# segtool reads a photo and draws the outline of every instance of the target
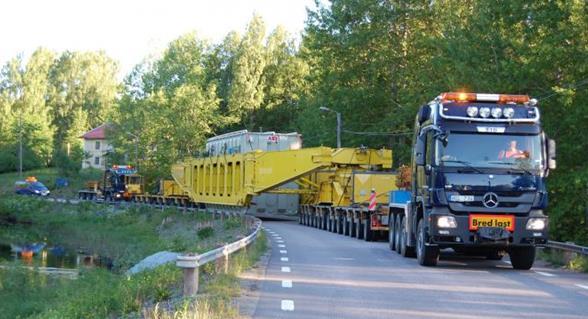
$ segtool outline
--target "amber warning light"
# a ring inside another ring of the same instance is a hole
[[[441,94],[441,100],[444,101],[467,102],[497,102],[503,104],[511,103],[520,104],[524,104],[529,103],[530,99],[528,95],[497,94],[476,93],[454,92],[447,92]]]

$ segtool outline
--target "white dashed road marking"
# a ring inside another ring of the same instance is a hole
[[[538,271],[535,271],[535,273],[536,273],[543,276],[550,277],[555,277],[556,275],[550,273]]]
[[[280,253],[283,254],[287,254],[287,250],[280,250]]]
[[[287,247],[283,244],[279,244],[278,247],[283,248]]]
[[[346,257],[336,257],[335,260],[344,261],[350,261],[354,260],[354,258]]]
[[[281,309],[284,311],[294,311],[294,301],[292,300],[282,300],[281,303]]]
[[[291,271],[290,267],[281,267],[281,271],[284,272],[291,272]]]
[[[278,240],[275,242],[279,243],[283,243],[285,241],[281,240]]]
[[[292,288],[292,280],[282,280],[282,287],[285,288]]]
[[[588,285],[578,284],[576,284],[574,285],[580,288],[588,290]]]
[[[290,261],[289,260],[289,258],[287,257],[281,257],[281,261],[286,262]]]

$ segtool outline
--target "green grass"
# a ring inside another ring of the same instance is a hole
[[[588,273],[588,256],[585,256],[573,253],[568,255],[561,250],[553,249],[544,249],[539,251],[538,258],[547,262],[554,266],[559,267],[563,267],[572,270],[577,271],[584,272]]]
[[[203,252],[244,235],[244,227],[234,227],[236,220],[231,220],[231,226],[226,228],[225,221],[213,220],[210,214],[183,213],[174,209],[161,210],[142,207],[123,209],[86,202],[76,205],[52,203],[35,198],[18,196],[5,196],[0,203],[0,242],[9,243],[44,241],[60,244],[70,249],[83,248],[93,254],[109,257],[114,260],[113,272],[102,269],[82,269],[78,280],[43,275],[17,267],[19,262],[5,262],[3,266],[10,266],[0,270],[0,318],[100,318],[115,317],[140,311],[144,306],[168,299],[178,293],[181,273],[175,265],[165,266],[128,278],[124,273],[129,267],[152,253],[163,250],[186,252]],[[214,229],[213,234],[205,239],[198,239],[197,232],[208,227]],[[203,267],[203,281],[217,272],[211,263],[212,268]]]
[[[239,314],[233,303],[234,299],[240,295],[240,282],[238,275],[247,269],[251,268],[267,250],[267,239],[262,231],[256,241],[245,250],[243,250],[231,256],[229,263],[229,272],[226,274],[212,267],[206,267],[206,272],[202,276],[205,281],[202,294],[195,298],[182,300],[172,306],[172,310],[167,309],[157,304],[155,306],[145,308],[141,311],[145,318],[150,319],[221,319],[238,318]]]
[[[100,180],[102,174],[100,170],[92,169],[86,169],[82,170],[74,177],[67,178],[70,186],[63,188],[56,188],[56,180],[61,177],[57,170],[53,168],[45,168],[23,172],[22,178],[17,172],[0,174],[0,195],[14,194],[14,185],[16,181],[24,179],[29,176],[34,176],[47,187],[51,192],[51,196],[58,197],[73,198],[77,197],[77,192],[84,187],[86,182],[92,180]]]

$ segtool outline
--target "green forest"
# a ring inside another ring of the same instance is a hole
[[[18,170],[18,141],[24,142],[24,169],[56,167],[65,175],[77,174],[83,156],[81,134],[92,128],[107,122],[115,148],[110,160],[114,163],[127,159],[149,177],[169,175],[169,165],[185,156],[197,154],[209,136],[239,129],[302,133],[305,147],[320,145],[335,146],[335,120],[333,113],[320,113],[319,107],[324,106],[340,112],[343,120],[343,146],[389,147],[394,151],[395,165],[409,162],[410,132],[417,108],[443,92],[460,90],[477,92],[527,94],[538,99],[546,132],[558,142],[558,168],[549,175],[551,230],[554,238],[588,244],[588,142],[582,131],[588,127],[588,2],[580,0],[531,1],[461,0],[436,1],[412,0],[339,0],[316,2],[316,8],[310,8],[302,35],[288,34],[283,27],[268,31],[261,16],[253,16],[246,28],[229,33],[220,43],[210,43],[194,33],[187,33],[172,41],[159,56],[146,58],[120,81],[118,63],[103,52],[53,52],[41,47],[25,59],[20,54],[1,67],[0,79],[0,173]]]

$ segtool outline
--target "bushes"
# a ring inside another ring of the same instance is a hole
[[[554,240],[565,241],[572,241],[578,244],[584,245],[588,245],[588,226],[587,222],[588,214],[588,169],[563,172],[554,170],[553,175],[549,176],[548,181],[549,200],[548,213],[550,217],[550,230],[551,236]]]

